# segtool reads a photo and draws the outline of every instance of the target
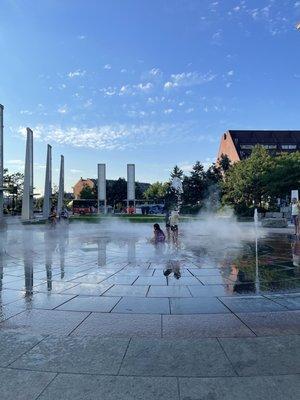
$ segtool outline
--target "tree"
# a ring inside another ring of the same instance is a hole
[[[97,197],[97,193],[95,189],[96,188],[91,188],[90,186],[86,185],[84,185],[80,193],[80,199],[96,199]]]
[[[151,184],[149,188],[144,192],[144,198],[148,200],[151,199],[164,199],[166,195],[168,188],[168,183],[156,182],[152,184]]]
[[[193,166],[190,176],[185,176],[183,182],[183,201],[185,205],[189,205],[194,206],[198,205],[198,207],[205,196],[206,188],[207,188],[206,175],[203,166],[198,160]]]
[[[225,173],[230,169],[231,165],[232,165],[230,160],[228,156],[223,154],[220,155],[222,156],[218,159],[218,163],[220,167],[223,172],[224,173]]]
[[[125,179],[123,178],[119,178],[118,180],[112,181],[108,181],[107,184],[107,202],[108,204],[113,206],[117,204],[118,203],[122,203],[127,197],[127,183]]]
[[[268,154],[267,150],[260,146],[255,146],[250,157],[235,164],[229,169],[225,175],[222,186],[223,190],[223,203],[234,205],[236,209],[245,209],[251,207],[261,207],[269,201],[269,192],[267,182],[267,177],[271,170],[274,159],[272,162],[272,157]]]
[[[4,183],[7,189],[6,190],[12,198],[12,209],[20,211],[21,209],[23,191],[24,179],[24,174],[19,172],[14,173],[10,174],[8,170],[9,169],[4,169]]]
[[[176,164],[171,173],[171,179],[175,178],[173,177],[179,177],[177,178],[183,179],[183,170],[181,170]]]

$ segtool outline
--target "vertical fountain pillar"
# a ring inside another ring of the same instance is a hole
[[[49,145],[47,145],[47,159],[46,163],[45,184],[44,192],[43,213],[43,218],[48,219],[50,213],[51,207],[52,186],[52,147]]]
[[[22,203],[22,213],[21,217],[23,221],[27,221],[33,219],[33,133],[31,129],[27,128],[26,152],[25,159],[24,182],[23,194]]]
[[[3,177],[4,173],[3,156],[4,151],[3,148],[3,113],[4,107],[0,103],[0,226],[3,222],[3,215],[4,195],[4,181]]]
[[[58,197],[57,210],[59,216],[63,208],[64,192],[64,157],[65,156],[61,155],[60,169],[59,184],[59,190]]]
[[[105,215],[107,211],[106,196],[106,164],[98,164],[98,214],[100,211],[100,209],[103,204],[104,210]]]
[[[128,213],[128,209],[132,204],[135,209],[135,164],[127,164],[127,211]]]

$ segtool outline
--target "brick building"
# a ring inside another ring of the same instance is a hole
[[[89,179],[91,178],[84,179],[81,177],[79,181],[73,186],[73,190],[74,198],[76,199],[80,199],[80,194],[83,188],[86,186],[90,187],[91,189],[95,187],[96,185],[96,179]]]
[[[218,155],[218,160],[222,154],[227,155],[232,162],[239,161],[250,156],[254,146],[259,144],[268,150],[271,155],[275,155],[284,152],[291,152],[300,151],[300,131],[282,131],[260,130],[229,130],[222,135]]]

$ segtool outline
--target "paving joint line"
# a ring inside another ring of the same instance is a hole
[[[236,376],[240,376],[239,375],[233,364],[233,363],[229,357],[222,344],[219,338],[216,338],[216,339],[220,346],[226,358],[230,364],[233,370],[236,375]]]
[[[123,363],[124,360],[128,350],[130,344],[132,340],[132,338],[129,338],[126,348],[121,361],[116,375],[119,376]]]
[[[35,399],[36,400],[38,400],[40,397],[45,391],[52,383],[57,377],[60,374],[58,373],[54,373],[55,375],[50,381],[42,390]]]
[[[89,312],[87,316],[78,324],[77,324],[75,328],[70,331],[67,336],[67,337],[71,336],[72,333],[78,328],[79,328],[79,327],[92,313],[93,312]]]

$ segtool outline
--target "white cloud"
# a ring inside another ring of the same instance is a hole
[[[88,99],[84,104],[83,106],[84,108],[88,108],[92,106],[93,104],[93,100],[92,99]]]
[[[178,105],[181,107],[186,103],[183,101],[181,101],[181,103],[180,101]]]
[[[184,112],[188,113],[192,113],[194,110],[194,108],[190,107],[192,108],[189,108]]]
[[[294,3],[294,7],[300,7],[300,1],[297,1]]]
[[[62,145],[80,148],[115,150],[123,150],[127,148],[137,148],[141,146],[146,146],[168,144],[173,143],[211,141],[209,135],[199,135],[199,131],[198,126],[188,123],[156,123],[148,124],[144,123],[138,124],[124,124],[116,123],[99,126],[89,127],[75,125],[75,126],[63,127],[59,125],[38,125],[33,128],[34,136],[37,141],[49,143],[57,143]],[[26,133],[26,127],[19,127],[18,132],[23,138]],[[136,112],[136,117],[144,117],[143,111]]]
[[[74,174],[78,174],[82,172],[82,170],[76,169],[70,169],[70,171],[69,169],[70,173]]]
[[[164,112],[164,114],[171,114],[174,110],[171,108],[167,109],[165,109]]]
[[[127,71],[127,69],[123,68],[122,68],[120,72],[122,73],[126,73]]]
[[[84,35],[80,35],[76,37],[78,38],[76,39],[82,40],[86,39],[86,36]]]
[[[32,111],[26,110],[22,110],[21,109],[20,114],[25,115],[31,115],[34,113]]]
[[[141,83],[137,85],[135,85],[135,87],[143,92],[147,92],[151,90],[153,88],[153,84],[149,82],[144,84],[142,83]]]
[[[68,76],[69,78],[80,77],[84,76],[86,73],[86,71],[85,70],[81,70],[79,69],[68,73]]]
[[[62,106],[60,106],[57,110],[57,112],[61,114],[65,114],[68,113],[69,109],[67,105],[66,104]]]
[[[229,88],[233,85],[232,84],[231,82],[227,82],[226,85],[227,88]]]
[[[162,74],[161,70],[158,68],[152,68],[149,72],[150,75],[155,76],[161,76]]]
[[[103,69],[108,70],[110,70],[112,68],[110,64],[105,64],[107,65],[104,65]]]
[[[233,70],[229,70],[231,71],[228,71],[227,75],[232,76],[234,75],[234,71]]]
[[[201,74],[197,72],[182,72],[184,73],[174,74],[171,75],[171,79],[164,84],[164,88],[167,89],[171,89],[177,87],[187,87],[196,85],[200,85],[211,81],[217,76],[210,72],[203,74]]]
[[[193,165],[192,163],[185,162],[180,165],[179,164],[179,168],[185,173],[188,173],[192,171]]]
[[[13,160],[8,160],[6,163],[10,165],[19,166],[24,166],[24,161],[22,160],[17,159]]]

